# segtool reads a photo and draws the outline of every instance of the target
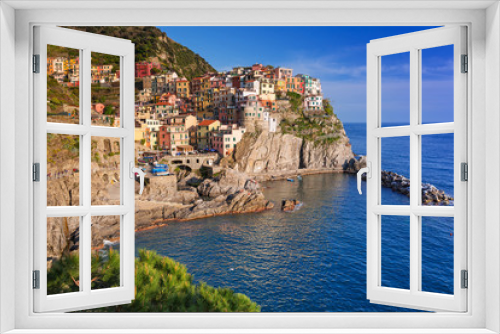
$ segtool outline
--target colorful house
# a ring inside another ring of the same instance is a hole
[[[161,71],[161,66],[159,63],[147,62],[140,62],[135,64],[135,77],[137,78],[141,78],[145,76],[151,76],[152,74],[152,70],[153,68]]]
[[[217,120],[204,120],[198,124],[197,129],[197,145],[198,149],[207,149],[211,147],[209,147],[210,141],[210,132],[217,130],[220,126],[220,122]]]
[[[233,125],[221,125],[219,129],[214,131],[210,133],[209,144],[210,148],[216,149],[222,157],[226,157],[232,154],[236,146],[241,140],[245,132],[245,128],[240,128],[235,124]]]

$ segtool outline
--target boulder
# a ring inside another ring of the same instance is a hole
[[[282,200],[281,210],[285,212],[289,212],[294,211],[300,207],[301,204],[303,203],[295,199],[284,199],[286,200]]]

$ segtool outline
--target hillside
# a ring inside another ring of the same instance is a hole
[[[174,41],[156,27],[117,27],[103,26],[99,27],[65,27],[69,28],[98,34],[131,40],[135,45],[135,50],[136,62],[156,60],[165,66],[166,69],[174,71],[190,80],[194,77],[199,76],[207,72],[215,72],[215,70],[205,59],[188,48]]]

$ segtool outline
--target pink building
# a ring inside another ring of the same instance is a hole
[[[253,71],[260,70],[264,67],[263,66],[262,64],[256,64],[252,65],[251,70]]]
[[[210,143],[210,147],[217,150],[222,157],[226,157],[232,154],[236,146],[241,140],[245,132],[245,128],[239,127],[235,124],[233,125],[221,125],[219,129],[210,133],[210,137],[209,139]]]
[[[164,94],[160,97],[159,102],[162,102],[167,104],[168,105],[175,106],[177,98],[175,94],[167,93],[168,94]]]
[[[274,69],[274,79],[282,79],[289,78],[293,76],[293,70],[291,69],[279,67]]]
[[[135,63],[135,77],[137,78],[141,78],[145,76],[149,76],[152,75],[151,70],[154,68],[160,70],[161,70],[161,66],[159,63],[145,62]]]

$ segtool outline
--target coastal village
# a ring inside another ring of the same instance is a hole
[[[289,110],[291,96],[300,95],[302,111],[322,113],[325,101],[322,94],[320,80],[305,74],[293,75],[293,69],[256,64],[245,67],[235,67],[231,71],[210,73],[188,80],[171,70],[163,69],[160,63],[150,62],[139,62],[135,64],[136,92],[135,117],[135,140],[145,147],[144,156],[151,156],[153,151],[156,156],[209,152],[216,152],[222,157],[230,156],[246,131],[266,130],[270,132],[276,132],[281,118],[280,113]],[[78,57],[49,57],[47,65],[48,73],[60,84],[66,87],[79,87],[79,64]],[[100,125],[113,123],[117,127],[120,123],[120,112],[117,93],[114,100],[109,98],[102,101],[92,101],[92,116],[93,124]],[[119,88],[120,70],[115,70],[113,64],[92,65],[92,79],[93,90],[107,88],[111,90]],[[78,106],[66,106],[62,116],[70,118],[79,112]]]
[[[294,69],[260,64],[220,72],[212,71],[188,79],[157,61],[137,61],[135,65],[135,142],[136,162],[146,173],[146,184],[143,194],[136,194],[136,230],[142,230],[162,226],[170,220],[182,221],[220,215],[256,212],[272,209],[275,205],[262,191],[261,181],[286,180],[299,183],[303,175],[323,173],[355,173],[366,164],[365,157],[356,157],[342,123],[335,114],[329,100],[324,98],[319,79],[305,74],[294,74]],[[47,66],[47,121],[78,124],[80,120],[79,103],[80,74],[78,52],[57,47],[48,51]],[[79,136],[47,134],[47,206],[79,205]],[[92,53],[91,125],[120,127],[120,61],[118,57]],[[117,138],[92,137],[92,172],[92,205],[111,205],[120,203],[120,142]],[[48,256],[57,260],[65,249],[77,247],[79,228],[78,220],[51,218],[48,222]],[[119,237],[120,219],[114,216],[102,216],[93,221],[92,247],[101,248],[104,240],[115,240]],[[399,175],[388,174],[382,184],[405,196],[409,194],[409,180]],[[423,199],[429,205],[447,205],[453,198],[434,188],[428,188]],[[295,199],[280,199],[282,211],[293,211],[303,204]]]

